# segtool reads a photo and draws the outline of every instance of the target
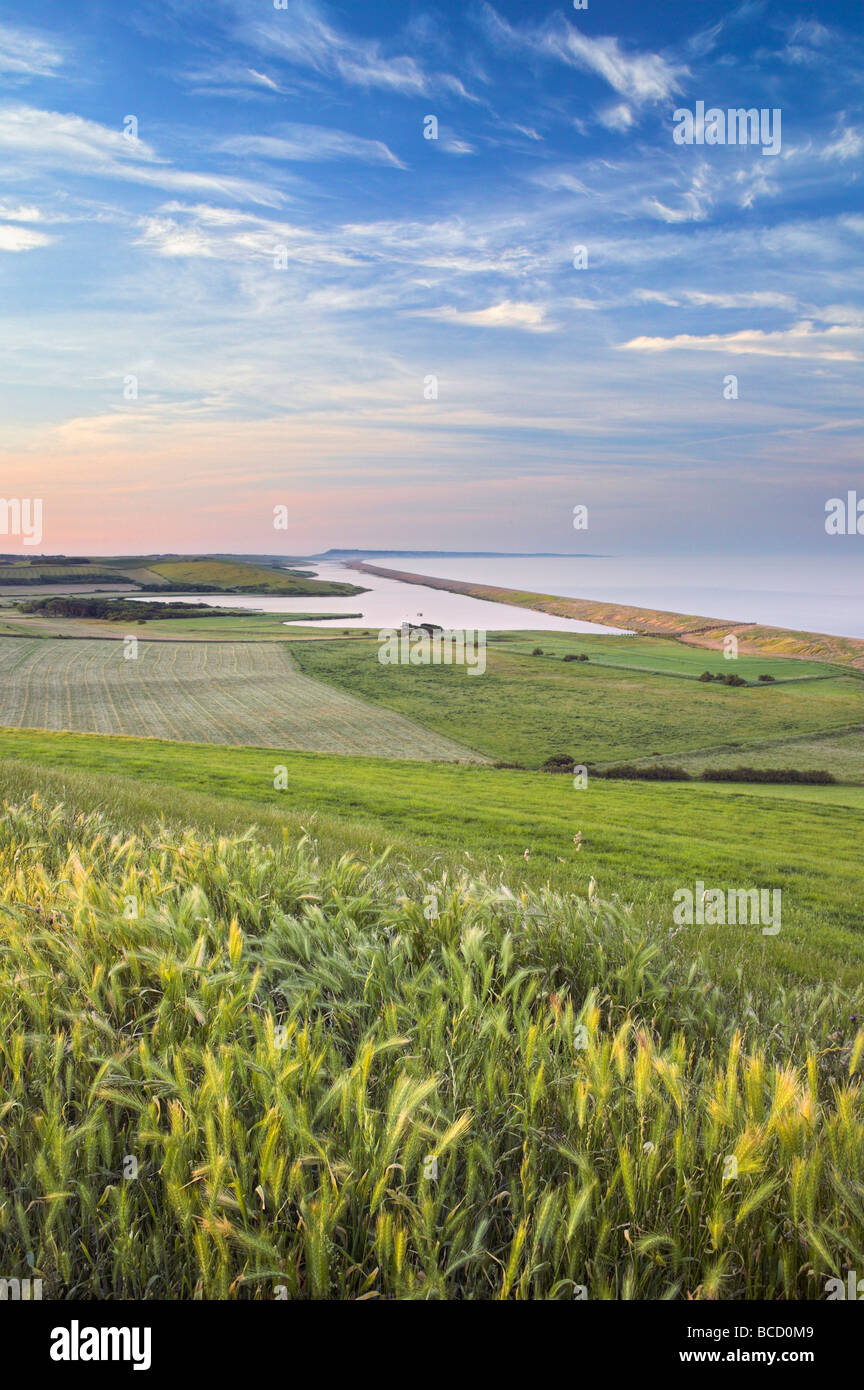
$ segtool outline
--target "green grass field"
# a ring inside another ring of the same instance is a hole
[[[784,891],[781,935],[767,940],[749,927],[705,928],[695,934],[719,978],[726,979],[730,948],[748,942],[748,969],[754,982],[786,976],[813,981],[827,977],[852,987],[864,979],[864,935],[860,911],[860,847],[864,825],[864,807],[839,805],[835,788],[783,788],[671,787],[590,779],[587,790],[577,791],[569,777],[452,765],[410,763],[241,748],[198,747],[153,741],[10,731],[0,735],[4,785],[23,795],[38,789],[77,804],[112,806],[125,785],[136,789],[135,815],[171,814],[175,807],[197,826],[241,830],[252,822],[279,832],[282,825],[339,827],[333,848],[401,845],[413,862],[439,854],[450,867],[472,865],[506,875],[511,884],[545,885],[584,897],[592,876],[603,893],[634,903],[668,940],[674,889],[696,883],[777,886]],[[287,788],[274,790],[274,764],[287,767]],[[208,798],[203,812],[195,809],[198,795]],[[807,798],[772,794],[805,791]]]
[[[312,640],[346,634],[339,624],[347,615],[308,614],[302,611],[302,598],[297,599],[297,612],[263,612],[250,609],[241,616],[227,616],[214,607],[194,617],[156,617],[137,622],[126,619],[121,623],[103,618],[53,616],[45,614],[24,614],[0,597],[0,633],[14,635],[121,638],[127,634],[135,635],[144,640],[169,640],[188,641],[221,639],[245,641],[293,641],[299,636]],[[327,627],[311,626],[309,620],[329,619]],[[351,634],[370,636],[369,630],[352,629]]]
[[[693,675],[722,660],[668,641],[512,633],[490,644],[488,671],[382,666],[368,637],[283,627],[273,616],[202,616],[195,641],[170,641],[179,623],[155,619],[161,641],[139,641],[137,660],[124,661],[122,640],[0,636],[0,725],[0,845],[0,1185],[0,1270],[43,1278],[46,1298],[301,1299],[493,1300],[600,1298],[820,1299],[827,1280],[860,1265],[864,1248],[864,927],[860,899],[864,806],[861,679],[807,663],[756,659],[777,684],[736,689],[700,684]],[[557,751],[589,763],[656,756],[681,764],[820,767],[843,776],[840,785],[653,784],[504,769],[469,762],[472,746],[497,758],[537,763]],[[674,893],[704,886],[781,890],[782,928],[675,924]],[[592,652],[589,663],[563,663],[572,649]]]
[[[726,676],[732,671],[747,681],[757,681],[759,674],[771,674],[776,681],[798,680],[809,677],[822,678],[847,674],[845,669],[822,662],[740,655],[734,660],[724,658],[723,653],[694,647],[679,641],[635,635],[627,637],[536,632],[532,633],[496,633],[489,636],[496,649],[530,655],[537,646],[541,647],[545,658],[551,661],[560,660],[567,654],[584,652],[592,663],[697,679],[705,671]]]
[[[412,758],[473,758],[472,751],[402,716],[311,680],[296,669],[286,648],[270,643],[138,643],[136,659],[126,659],[124,643],[115,641],[0,637],[0,722],[5,726],[134,735],[220,745],[253,743],[270,748],[294,748]]]
[[[648,758],[678,762],[683,754],[720,746],[745,753],[750,745],[847,727],[864,721],[864,683],[855,675],[830,675],[826,679],[788,681],[762,687],[733,688],[593,663],[572,663],[510,651],[508,643],[491,643],[487,650],[487,670],[482,676],[468,677],[463,667],[383,666],[378,662],[376,642],[317,642],[293,647],[302,669],[312,676],[414,718],[473,747],[492,758],[537,767],[552,754],[565,753],[577,763],[610,763]],[[623,641],[629,654],[636,639],[579,638],[573,645],[590,653],[592,641],[602,642],[605,653],[611,641]],[[532,646],[552,646],[545,634],[534,634]],[[797,662],[776,662],[776,668],[798,668]],[[705,670],[705,654],[697,653],[697,665]],[[678,661],[693,661],[684,647]],[[720,667],[737,665],[718,658]]]
[[[830,772],[839,782],[864,785],[864,723],[845,730],[841,729],[748,745],[745,749],[720,746],[695,753],[684,753],[674,761],[693,775],[698,775],[705,767],[735,769],[743,764],[761,769],[818,769]],[[644,760],[648,765],[662,761],[655,758]]]

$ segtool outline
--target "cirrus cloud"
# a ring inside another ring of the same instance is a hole
[[[670,338],[658,337],[638,337],[620,345],[623,349],[644,352],[658,352],[682,350],[720,352],[729,355],[752,355],[835,361],[861,361],[861,354],[843,343],[852,335],[858,341],[861,337],[860,329],[844,325],[833,325],[825,329],[817,329],[808,321],[802,321],[789,329],[771,332],[755,329],[742,330],[736,333],[702,335],[679,334]]]
[[[553,325],[545,323],[545,307],[535,303],[504,300],[480,310],[461,310],[453,306],[444,306],[435,309],[414,311],[412,316],[433,319],[450,324],[477,327],[512,328],[534,332],[553,332]]]

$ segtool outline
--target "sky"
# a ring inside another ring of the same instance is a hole
[[[44,551],[72,553],[200,552],[313,553],[331,546],[652,554],[827,555],[864,538],[825,536],[825,501],[864,486],[861,458],[864,340],[864,10],[860,0],[721,3],[539,0],[361,0],[323,5],[314,0],[75,0],[0,4],[0,498],[42,499]],[[698,104],[764,111],[774,143],[679,143]],[[26,549],[20,537],[0,535],[0,550]],[[587,530],[574,530],[574,506],[587,507]]]

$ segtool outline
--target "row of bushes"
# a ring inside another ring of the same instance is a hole
[[[824,785],[837,783],[834,775],[824,770],[772,769],[758,769],[746,766],[731,768],[707,768],[697,775],[680,766],[659,764],[650,765],[618,764],[602,768],[588,768],[589,775],[610,779],[658,781],[689,781],[769,783],[790,783],[810,785]],[[543,763],[541,770],[545,772],[571,775],[578,760],[563,754],[555,754]]]
[[[586,654],[582,653],[577,654],[571,653],[563,656],[562,660],[565,662],[586,662],[590,659]],[[533,656],[544,656],[544,650],[539,647],[535,647],[530,654]]]
[[[705,769],[701,774],[702,780],[720,782],[731,781],[748,782],[795,783],[812,785],[835,784],[837,779],[828,771],[814,770],[778,769],[756,769],[748,767],[739,767],[732,769]]]
[[[706,670],[700,675],[699,680],[706,683],[711,682],[720,683],[730,686],[743,686],[749,684],[746,680],[735,673],[712,673]],[[776,683],[776,679],[772,674],[762,673],[757,676],[757,683]]]
[[[95,570],[90,574],[66,575],[67,576],[44,574],[27,570],[19,571],[5,566],[0,568],[0,585],[12,587],[44,586],[61,583],[68,585],[91,585],[98,582],[113,585],[128,582],[124,576],[116,577],[106,573],[101,573]]]
[[[714,674],[706,670],[700,675],[699,680],[702,682],[713,682],[720,683],[730,686],[743,686],[747,684],[746,680],[735,673],[730,673],[725,675],[721,673]]]
[[[111,599],[88,596],[58,595],[20,603],[16,606],[24,613],[66,618],[84,618],[101,619],[120,622],[142,622],[150,618],[188,618],[215,613],[210,605],[179,601],[167,603],[120,599]],[[218,616],[246,616],[249,610],[235,609],[218,609]]]

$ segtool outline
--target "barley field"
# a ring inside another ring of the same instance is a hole
[[[468,748],[425,728],[404,715],[364,701],[300,673],[285,647],[263,643],[138,643],[138,658],[125,660],[122,640],[61,640],[4,637],[0,639],[0,726],[146,737],[203,744],[240,745],[428,760],[481,760]]]
[[[0,825],[0,1269],[43,1279],[48,1299],[132,1299],[816,1299],[864,1260],[864,1029],[838,1039],[837,1015],[861,1016],[862,997],[826,984],[753,990],[743,953],[737,982],[722,989],[687,941],[660,936],[640,914],[609,901],[546,890],[514,892],[500,879],[442,874],[435,861],[322,857],[308,837],[266,846],[250,833],[222,839],[157,823],[131,832],[105,816],[34,799],[5,806]]]

